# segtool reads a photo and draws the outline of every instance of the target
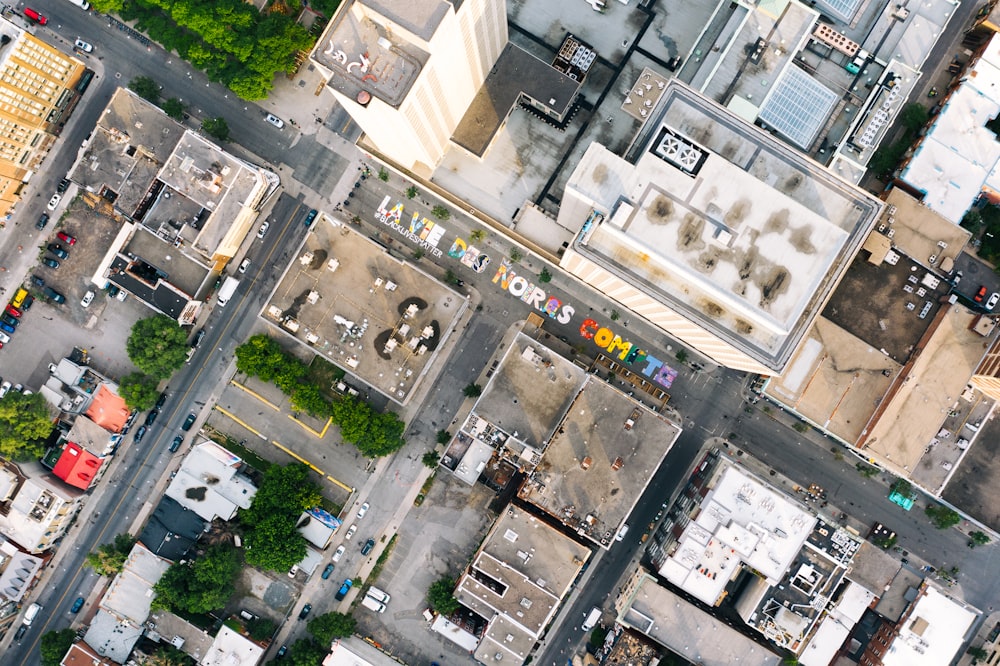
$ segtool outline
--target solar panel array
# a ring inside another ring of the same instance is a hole
[[[808,149],[829,117],[837,100],[838,94],[822,84],[798,67],[790,66],[775,87],[757,118],[769,127],[775,130],[803,149]]]

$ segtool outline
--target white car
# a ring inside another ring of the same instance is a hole
[[[81,302],[81,306],[87,309],[92,302],[95,296],[94,292],[88,290],[85,294]]]
[[[11,390],[12,384],[8,381],[4,381],[0,387],[0,398],[3,398]]]
[[[366,514],[371,505],[366,501],[360,508],[357,514],[357,519],[362,519]]]
[[[87,53],[91,53],[93,50],[93,46],[90,44],[78,38],[74,41],[74,48],[80,51]]]
[[[289,570],[288,575],[289,578],[293,578],[294,579],[299,570],[299,569],[298,565],[293,565],[293,567]]]
[[[345,554],[346,550],[345,546],[342,545],[337,548],[332,558],[332,562],[339,562],[343,555]]]
[[[47,205],[48,210],[52,211],[55,210],[61,199],[61,195],[57,193],[52,196],[49,201]]]
[[[240,265],[238,269],[240,273],[245,273],[251,262],[250,259],[244,259],[244,260]]]
[[[127,299],[128,295],[128,291],[127,293],[124,289],[122,289],[117,293],[116,298],[118,301],[123,302]]]
[[[265,221],[265,222],[261,224],[257,233],[257,237],[260,239],[263,239],[267,232],[269,228],[269,222]]]
[[[284,127],[284,121],[277,117],[272,114],[268,113],[265,117],[266,122],[280,129]]]
[[[1,343],[5,344],[10,342],[10,337],[6,333],[0,332],[0,343]]]
[[[350,540],[357,530],[357,524],[352,524],[345,535],[345,540]]]
[[[995,307],[1000,300],[1000,293],[994,292],[989,298],[986,304],[986,309],[991,311]]]

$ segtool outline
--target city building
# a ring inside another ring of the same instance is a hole
[[[323,666],[397,666],[400,662],[357,636],[350,636],[334,641],[331,650],[322,662]]]
[[[169,118],[162,110],[128,90],[119,88],[109,101],[69,178],[81,187],[85,204],[120,221],[121,227],[91,280],[101,289],[110,283],[135,295],[149,307],[183,323],[192,323],[200,310],[203,298],[256,222],[261,207],[280,184],[276,174],[230,154],[200,134]]]
[[[29,553],[38,554],[50,549],[66,532],[82,506],[83,491],[65,483],[47,470],[37,461],[14,463],[10,461],[3,461],[0,471],[0,534],[14,542]]]
[[[138,542],[158,557],[173,562],[183,559],[189,550],[208,529],[208,525],[204,519],[191,510],[184,507],[171,497],[163,496],[150,516],[138,538]]]
[[[20,27],[7,17],[0,18],[0,87],[4,102],[0,112],[0,217],[12,214],[30,179],[37,171],[54,144],[86,85],[84,81],[85,66],[80,60],[64,53],[33,34],[34,28]],[[94,73],[87,72],[87,83]]]
[[[980,615],[980,611],[947,595],[934,584],[926,580],[920,586],[916,599],[912,601],[898,622],[884,620],[868,645],[859,663],[863,666],[934,666],[951,663],[958,657],[962,647],[969,638]]]
[[[118,394],[118,384],[90,366],[85,354],[74,354],[74,358],[64,358],[50,369],[50,376],[38,391],[50,405],[68,414],[83,415],[107,433],[119,433],[124,426],[130,413],[123,398]],[[82,421],[77,431],[88,449],[100,455],[105,455],[111,452],[118,440],[110,437],[107,441]]]
[[[578,229],[559,265],[624,308],[724,366],[767,375],[782,373],[875,222],[882,206],[878,200],[835,176],[775,138],[674,80],[665,85],[657,116],[648,122],[624,159],[597,143],[591,144],[566,184],[558,219],[559,226]]]
[[[103,459],[91,453],[79,444],[67,440],[57,461],[51,472],[58,478],[73,486],[85,491],[91,487],[100,475]]]
[[[207,440],[193,446],[163,494],[174,500],[183,507],[191,510],[208,523],[218,518],[227,521],[232,519],[238,510],[249,508],[257,489],[250,478],[241,472],[244,465],[242,459],[214,442]]]
[[[507,42],[506,2],[502,0],[355,0],[342,3],[310,57],[327,78],[326,88],[366,133],[366,139],[391,160],[415,172],[429,175],[450,145],[449,141]]]
[[[115,662],[104,658],[98,654],[84,642],[76,642],[70,648],[60,663],[60,666],[112,666]]]
[[[211,646],[200,662],[201,666],[256,666],[263,656],[265,648],[256,642],[242,635],[226,625],[222,625]]]
[[[19,609],[25,596],[32,588],[45,563],[43,559],[25,552],[14,543],[4,538],[0,538],[0,631],[4,631],[18,614]]]
[[[458,582],[454,596],[463,606],[485,621],[485,628],[472,641],[476,659],[484,665],[510,661],[521,663],[526,659],[548,624],[552,621],[571,585],[590,556],[591,551],[514,505],[509,505],[494,525]],[[439,617],[433,627],[448,638],[454,634],[469,633],[458,627],[443,628],[447,618]]]
[[[997,138],[998,125],[996,120],[1000,112],[1000,36],[994,35],[968,63],[964,74],[950,90],[943,91],[939,112],[935,114],[899,170],[898,177],[907,187],[920,195],[925,204],[953,223],[958,224],[975,201],[982,195],[1000,202],[1000,177],[996,168],[1000,162],[1000,142]]]

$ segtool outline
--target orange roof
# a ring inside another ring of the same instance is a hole
[[[67,442],[62,454],[53,469],[53,474],[71,485],[85,490],[89,488],[95,477],[103,461],[87,451],[77,444],[72,442]]]
[[[61,663],[62,666],[115,666],[114,662],[102,657],[95,652],[86,644],[82,642],[77,642],[72,646],[64,657]]]
[[[94,394],[93,400],[86,414],[89,418],[102,428],[114,433],[120,432],[127,420],[129,413],[124,401],[117,393],[109,388],[106,384],[102,383]]]

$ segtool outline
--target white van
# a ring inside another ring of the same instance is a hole
[[[594,607],[589,613],[582,625],[582,628],[584,632],[590,631],[595,627],[601,616],[601,611],[598,607]]]
[[[28,608],[24,616],[23,621],[23,625],[30,626],[36,617],[43,607],[36,603],[32,603]]]
[[[618,532],[614,540],[621,542],[624,538],[628,532],[629,528],[628,524],[624,524]]]
[[[367,590],[367,595],[380,602],[384,604],[388,604],[391,599],[390,595],[376,587],[372,586]]]
[[[380,613],[384,613],[386,606],[382,603],[371,597],[366,595],[362,601],[362,605],[367,608],[375,612]]]

